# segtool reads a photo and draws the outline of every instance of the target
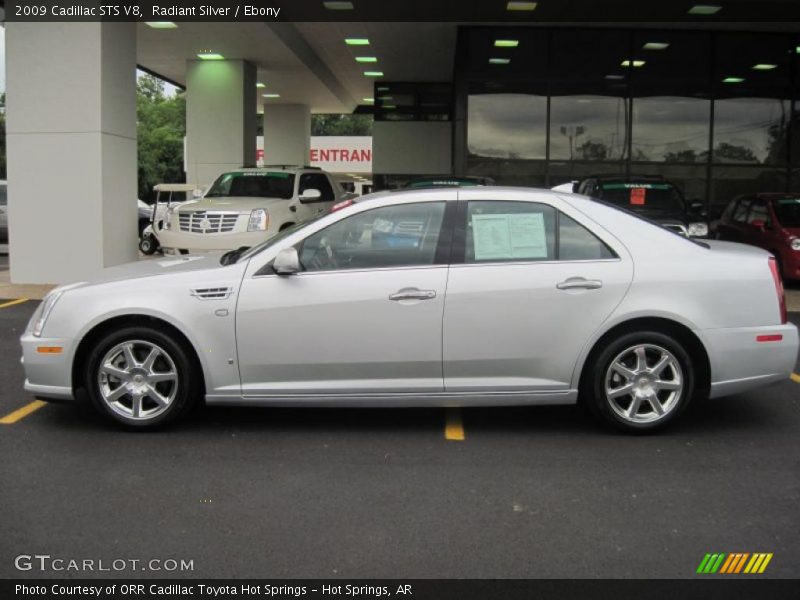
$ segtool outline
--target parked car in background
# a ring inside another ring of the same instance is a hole
[[[162,222],[156,222],[154,231],[165,254],[183,254],[254,246],[273,236],[280,231],[326,211],[336,203],[354,197],[336,182],[331,175],[317,168],[280,165],[257,168],[245,168],[224,173],[215,181],[203,197],[169,209]]]
[[[144,231],[151,223],[153,207],[140,199],[137,199],[138,215],[138,233],[140,240]]]
[[[8,209],[7,204],[7,180],[0,180],[0,244],[8,244],[8,224],[7,213]]]
[[[157,231],[161,231],[167,213],[174,208],[188,201],[186,197],[190,194],[194,197],[202,197],[202,190],[194,184],[180,183],[161,183],[155,185],[153,189],[156,195],[154,203],[145,212],[140,206],[140,226],[143,212],[148,215],[148,222],[144,229],[140,231],[139,250],[146,255],[151,255],[161,249]],[[139,200],[140,204],[146,204]]]
[[[702,201],[688,203],[678,187],[658,176],[634,176],[628,177],[612,175],[599,175],[586,178],[578,183],[575,189],[576,193],[596,198],[636,213],[684,236],[702,238],[708,236],[708,226]]]
[[[629,212],[576,195],[529,189],[473,186],[378,193],[344,203],[223,262],[220,253],[141,262],[106,269],[99,279],[55,289],[35,311],[22,337],[26,390],[41,398],[72,399],[83,389],[100,412],[128,427],[146,429],[177,419],[196,401],[232,405],[357,406],[456,406],[584,403],[600,420],[626,431],[651,431],[671,423],[697,396],[722,397],[787,379],[797,364],[798,331],[787,319],[782,285],[772,256],[762,249],[719,241],[697,242],[672,233]]]
[[[737,197],[727,206],[718,223],[715,235],[717,239],[740,242],[760,247],[772,253],[776,258],[780,272],[785,279],[800,279],[800,194],[770,193],[762,193]]]

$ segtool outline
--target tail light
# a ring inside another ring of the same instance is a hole
[[[769,258],[769,265],[773,278],[778,299],[781,318],[781,323],[786,324],[788,320],[787,315],[786,305],[783,285],[775,257],[771,256]]]

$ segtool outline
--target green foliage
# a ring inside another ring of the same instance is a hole
[[[186,181],[183,169],[183,139],[185,135],[185,100],[182,95],[167,97],[164,93],[164,85],[162,81],[146,73],[137,79],[137,125],[138,147],[138,189],[139,199],[148,200],[155,198],[152,189],[156,183],[180,183]]]
[[[373,119],[372,115],[360,114],[315,114],[311,116],[311,136],[372,136],[372,131]]]

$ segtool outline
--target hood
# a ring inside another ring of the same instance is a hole
[[[86,281],[81,285],[93,285],[123,280],[157,276],[162,275],[172,275],[192,271],[220,268],[220,259],[224,251],[203,254],[169,257],[165,256],[158,259],[142,260],[103,269],[98,275]]]
[[[291,199],[287,199],[244,196],[246,197],[233,196],[229,197],[217,197],[203,198],[186,202],[175,208],[176,212],[183,212],[204,210],[205,211],[237,211],[248,212],[254,209],[261,208],[268,208],[271,206],[291,202]]]

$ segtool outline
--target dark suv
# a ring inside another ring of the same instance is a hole
[[[589,177],[576,184],[574,192],[598,199],[631,211],[687,237],[700,238],[707,237],[708,229],[703,204],[699,202],[687,203],[679,189],[673,184],[659,177],[631,176],[632,177],[602,175]]]

